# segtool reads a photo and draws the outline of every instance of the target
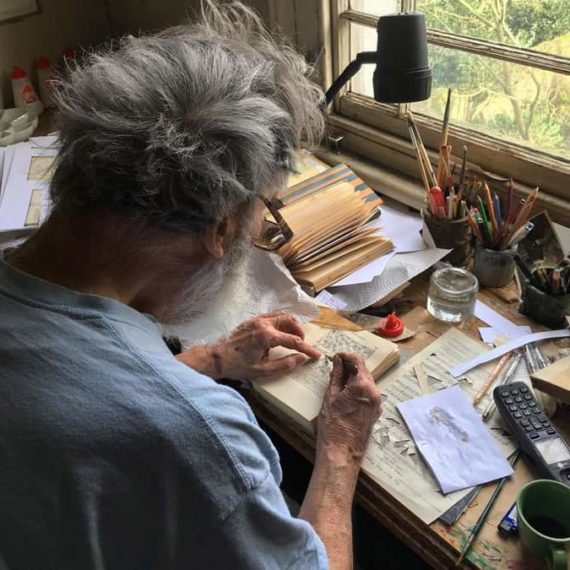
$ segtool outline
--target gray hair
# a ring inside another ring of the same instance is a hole
[[[303,140],[312,145],[322,136],[323,119],[319,104],[323,92],[310,79],[311,69],[300,55],[282,41],[270,37],[257,14],[240,3],[221,5],[204,0],[198,23],[171,28],[154,36],[124,37],[118,49],[91,54],[85,63],[62,80],[57,93],[61,147],[50,188],[55,211],[87,209],[100,206],[126,212],[132,217],[166,229],[199,233],[209,224],[252,204],[254,199],[283,182],[293,167],[295,154]]]

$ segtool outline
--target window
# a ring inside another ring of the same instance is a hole
[[[547,205],[554,209],[559,205],[568,210],[566,222],[570,223],[570,59],[570,10],[566,0],[386,0],[333,0],[334,73],[338,74],[360,51],[375,50],[377,41],[376,26],[378,15],[416,9],[426,15],[430,63],[433,70],[432,96],[429,100],[411,105],[427,146],[437,149],[448,86],[453,89],[451,125],[450,133],[455,155],[459,156],[464,143],[469,149],[469,160],[497,178],[513,177],[524,185],[541,187]],[[349,134],[359,152],[366,155],[366,146],[375,159],[417,178],[417,169],[402,116],[405,106],[378,104],[372,98],[372,66],[364,66],[334,103],[335,114],[330,118],[334,127]],[[359,136],[367,141],[354,141]]]

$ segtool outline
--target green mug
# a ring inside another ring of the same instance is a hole
[[[536,480],[524,486],[519,492],[516,502],[519,535],[522,543],[530,552],[546,560],[550,570],[567,570],[569,558],[570,538],[570,488],[564,484],[553,480]]]

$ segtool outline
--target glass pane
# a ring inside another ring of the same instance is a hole
[[[425,13],[428,27],[483,39],[487,39],[547,53],[570,57],[570,6],[568,0],[417,0],[417,11]]]
[[[442,119],[448,87],[453,88],[451,116],[451,122],[463,125],[500,138],[570,159],[570,77],[550,72],[472,54],[430,45],[429,50],[430,65],[433,69],[433,79],[432,96],[428,101],[412,104],[413,109]]]
[[[570,160],[570,76],[563,75],[437,46],[429,45],[429,57],[433,72],[432,96],[428,101],[412,104],[414,112],[427,114],[442,120],[448,86],[453,89],[451,116],[451,123],[465,126],[496,137],[514,142]],[[351,27],[351,44],[359,46],[358,50],[375,50],[376,31],[353,23]],[[352,91],[369,97],[373,96],[372,82],[373,64],[362,68],[351,84]]]
[[[354,10],[367,13],[378,16],[399,12],[401,8],[401,0],[350,0],[350,8]]]

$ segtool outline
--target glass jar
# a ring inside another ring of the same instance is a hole
[[[452,323],[459,323],[473,315],[479,285],[476,277],[467,270],[451,267],[447,267],[435,271],[431,276],[427,302],[427,309],[430,314],[439,320]]]

